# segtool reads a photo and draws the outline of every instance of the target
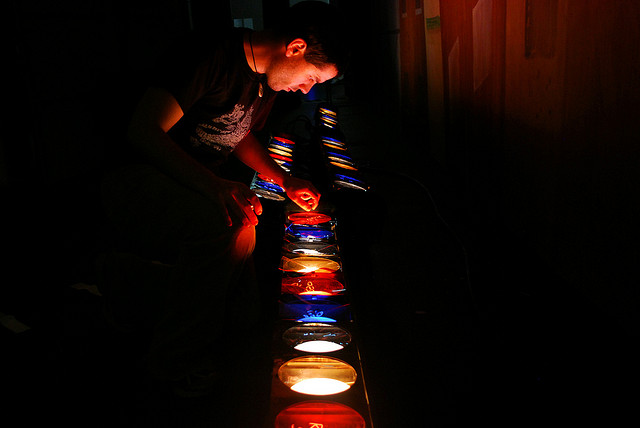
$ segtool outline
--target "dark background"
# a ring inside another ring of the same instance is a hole
[[[274,127],[328,99],[340,107],[343,130],[369,175],[374,191],[360,205],[348,204],[347,234],[352,280],[359,309],[363,356],[377,426],[445,425],[479,420],[539,424],[560,417],[566,421],[619,418],[630,410],[627,388],[638,380],[632,344],[638,337],[638,148],[640,7],[636,2],[595,0],[586,2],[470,0],[449,2],[343,0],[336,3],[345,10],[354,29],[354,62],[343,79],[307,97],[283,97],[271,120]],[[149,67],[166,44],[191,27],[230,26],[234,3],[197,1],[15,1],[1,5],[5,39],[5,112],[2,119],[0,165],[3,257],[0,308],[32,328],[26,334],[2,330],[3,350],[9,357],[6,374],[27,392],[17,401],[27,405],[26,415],[36,414],[54,396],[63,419],[83,408],[100,417],[132,420],[136,407],[110,396],[74,394],[65,401],[55,391],[85,384],[70,380],[84,370],[99,371],[113,355],[98,357],[85,349],[111,342],[91,330],[101,305],[68,289],[71,284],[87,281],[87,267],[105,243],[97,187],[112,144],[118,139]],[[265,25],[286,5],[285,1],[262,2]],[[428,53],[435,42],[441,53],[438,64]],[[112,408],[127,409],[113,416]]]

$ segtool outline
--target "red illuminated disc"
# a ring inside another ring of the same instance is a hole
[[[358,412],[347,406],[342,404],[333,402],[311,401],[307,401],[289,406],[277,415],[275,423],[276,428],[320,427],[329,428],[365,428],[365,422],[362,416]]]
[[[270,153],[271,157],[274,159],[291,162],[293,160],[291,157],[279,155],[274,153]]]
[[[314,212],[302,212],[300,213],[293,213],[288,216],[288,220],[295,224],[308,225],[315,225],[331,221],[331,217],[326,214]]]
[[[284,278],[283,277],[282,282],[281,292],[286,294],[307,295],[324,295],[331,296],[339,294],[345,291],[345,289],[342,283],[334,278],[307,276],[300,277]]]
[[[295,142],[289,139],[283,137],[275,136],[272,138],[283,143],[291,145],[295,145]]]

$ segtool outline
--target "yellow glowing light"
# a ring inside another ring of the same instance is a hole
[[[351,334],[348,331],[337,326],[324,323],[304,323],[304,324],[292,327],[284,332],[282,338],[285,343],[295,349],[300,351],[312,353],[322,353],[333,352],[342,349],[350,344],[352,340]]]
[[[279,155],[291,157],[292,153],[292,151],[288,151],[285,149],[277,148],[273,147],[269,147],[268,150],[274,153]]]
[[[289,272],[306,273],[316,272],[319,273],[329,273],[338,271],[341,267],[340,263],[334,260],[321,257],[309,257],[304,256],[293,258],[282,257],[282,270]]]
[[[348,160],[333,156],[328,156],[328,158],[329,160],[343,164],[346,164],[351,166],[355,166],[355,164],[353,162],[349,161]]]
[[[354,167],[350,166],[350,165],[338,162],[331,161],[330,164],[331,164],[338,167],[350,170],[352,170],[356,171],[357,169]]]
[[[338,145],[345,147],[346,147],[345,143],[344,143],[341,141],[334,139],[332,139],[322,138],[322,142],[326,144],[327,143]]]
[[[323,395],[336,394],[344,391],[348,389],[355,383],[357,376],[355,369],[349,364],[336,358],[314,355],[295,358],[288,361],[281,366],[278,371],[278,377],[286,386],[297,392],[314,395]]]
[[[337,145],[325,142],[324,145],[329,148],[336,149],[344,151],[346,151],[346,148],[342,146]]]
[[[298,293],[301,295],[307,295],[326,296],[330,296],[334,294],[329,292],[323,291],[306,291],[304,292]]]
[[[301,343],[295,346],[294,349],[304,352],[315,353],[323,353],[334,352],[345,348],[340,344],[329,341],[323,340],[315,340]]]
[[[324,108],[319,108],[320,113],[328,115],[335,117],[337,117],[337,113],[335,111]]]
[[[338,380],[327,378],[315,378],[313,379],[306,379],[292,386],[291,389],[296,392],[311,395],[330,395],[344,392],[351,387],[347,384]]]

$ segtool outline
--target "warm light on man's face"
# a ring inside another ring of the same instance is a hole
[[[294,58],[284,58],[272,64],[267,71],[267,83],[274,91],[283,91],[294,92],[299,90],[305,94],[308,93],[315,84],[325,82],[336,77],[338,73],[336,68],[333,64],[320,68],[308,62],[302,57],[296,57]]]

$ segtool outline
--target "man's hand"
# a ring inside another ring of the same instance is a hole
[[[259,199],[255,193],[248,188],[245,184],[229,180],[219,179],[210,191],[210,197],[219,201],[223,207],[226,220],[228,226],[233,226],[234,219],[241,221],[244,227],[251,225],[256,226],[258,223],[257,215],[261,215],[263,210]]]
[[[306,211],[312,211],[316,209],[318,205],[320,197],[320,192],[309,181],[289,176],[285,180],[282,186],[286,192],[289,198],[299,206]]]

